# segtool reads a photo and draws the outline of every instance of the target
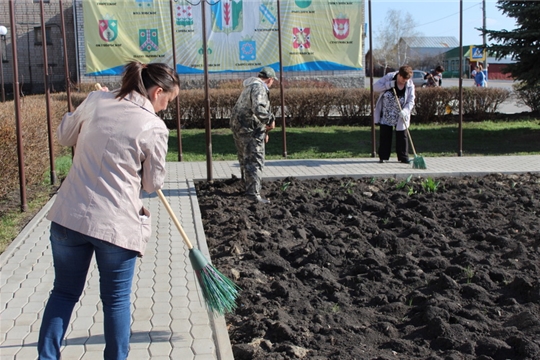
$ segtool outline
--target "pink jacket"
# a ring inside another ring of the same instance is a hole
[[[142,190],[151,193],[162,187],[165,177],[165,159],[167,150],[168,130],[162,120],[155,114],[153,106],[148,99],[134,92],[122,100],[114,99],[115,92],[96,91],[91,93],[74,112],[65,114],[57,131],[58,142],[65,146],[76,146],[73,164],[68,175],[60,187],[54,203],[48,214],[47,219],[73,230],[143,254],[151,234],[151,217],[149,211],[143,207]]]

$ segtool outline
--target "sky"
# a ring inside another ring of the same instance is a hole
[[[459,42],[460,31],[459,27],[460,21],[460,0],[419,0],[415,1],[399,0],[371,0],[372,34],[374,48],[377,48],[376,35],[377,31],[383,27],[388,10],[394,9],[405,14],[408,12],[412,17],[417,25],[416,30],[423,36],[453,36]],[[463,45],[477,45],[483,43],[483,39],[476,27],[482,27],[483,21],[482,0],[463,0]],[[486,28],[490,30],[512,29],[516,27],[514,18],[506,17],[496,6],[496,0],[485,0],[486,8]],[[365,21],[369,24],[368,0],[365,0]],[[370,48],[368,31],[366,39],[366,51]]]

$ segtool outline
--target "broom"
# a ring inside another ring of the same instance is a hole
[[[403,120],[405,127],[413,152],[414,156],[412,169],[427,169],[427,167],[424,158],[421,156],[417,155],[409,130],[409,129],[406,124],[405,119],[403,119]],[[402,109],[395,88],[392,88],[394,94],[396,99],[397,104],[401,114]]]
[[[228,312],[232,312],[236,307],[236,297],[240,288],[214,267],[210,263],[199,250],[194,248],[180,224],[172,209],[160,189],[156,191],[166,208],[171,218],[181,234],[185,243],[189,249],[189,257],[193,268],[197,276],[198,282],[202,289],[203,295],[207,306],[211,311],[222,315]]]

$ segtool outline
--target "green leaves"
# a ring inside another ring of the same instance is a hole
[[[429,177],[423,181],[422,184],[423,189],[427,192],[431,192],[435,193],[438,189],[440,182],[438,181],[436,181],[432,178]]]

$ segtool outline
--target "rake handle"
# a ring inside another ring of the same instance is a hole
[[[411,144],[412,149],[415,157],[417,156],[413,142],[412,138],[410,134],[408,126],[406,124],[405,119],[402,119],[408,136],[409,140]],[[394,87],[392,87],[393,92],[400,111],[400,116],[402,116],[401,114],[402,108],[398,97]]]
[[[182,236],[183,239],[187,246],[188,246],[189,250],[193,250],[193,246],[184,230],[183,229],[180,223],[169,204],[161,190],[162,189],[157,189],[156,192],[158,196],[163,203],[166,209],[177,228]]]

